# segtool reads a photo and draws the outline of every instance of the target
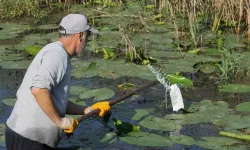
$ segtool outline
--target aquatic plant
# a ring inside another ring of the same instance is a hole
[[[50,8],[41,8],[41,2],[43,2],[43,0],[17,0],[19,1],[11,0],[0,0],[0,15],[1,13],[0,19],[9,19],[16,18],[24,16],[31,16],[37,19],[41,19],[47,17],[50,11]]]

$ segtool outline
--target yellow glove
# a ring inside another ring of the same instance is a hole
[[[110,108],[109,102],[98,102],[96,103],[90,107],[92,109],[90,110],[100,109],[100,111],[99,116],[101,117],[105,116],[103,115],[108,112],[109,110],[110,112],[111,106]]]
[[[69,133],[73,133],[73,131],[77,128],[78,124],[78,121],[73,118],[68,118],[66,117],[61,119],[61,123],[60,123],[59,127],[65,131],[63,132]]]

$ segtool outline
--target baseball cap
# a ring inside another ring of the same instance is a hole
[[[88,30],[89,31],[94,34],[98,34],[98,31],[93,28],[90,26],[88,24],[87,18],[82,14],[69,14],[63,18],[60,23],[59,30],[60,33],[71,34],[79,33],[80,32],[84,32]]]

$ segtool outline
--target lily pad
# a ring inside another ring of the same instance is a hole
[[[0,138],[0,146],[6,147],[4,146],[6,146],[5,139],[5,135],[1,135]]]
[[[219,91],[224,92],[239,93],[250,92],[250,85],[236,84],[229,84],[225,85],[219,86]]]
[[[180,136],[171,136],[169,137],[172,142],[179,144],[188,145],[188,146],[193,145],[195,144],[195,140],[191,137],[183,135],[178,135]]]
[[[171,74],[167,74],[167,79],[173,84],[177,84],[183,87],[193,87],[193,82],[189,79],[179,75]]]
[[[27,69],[30,64],[30,61],[2,61],[1,63],[0,61],[0,66],[2,66],[2,68],[7,69]]]
[[[24,56],[21,54],[9,54],[11,55],[6,55],[0,56],[0,61],[11,61],[24,59]]]
[[[208,142],[218,145],[232,145],[238,143],[239,143],[239,141],[234,139],[223,137],[201,137],[202,139]]]
[[[104,143],[107,143],[111,144],[115,141],[117,140],[117,136],[116,133],[112,132],[107,133],[100,141],[100,142]]]
[[[38,45],[34,45],[32,46],[28,46],[24,48],[25,50],[26,51],[30,54],[34,56],[42,49],[42,46]]]
[[[235,110],[241,112],[250,112],[250,102],[243,102],[245,103],[241,103],[236,106]]]
[[[44,24],[46,25],[42,25],[36,26],[37,29],[42,30],[47,30],[58,29],[58,25],[54,24]]]
[[[10,106],[14,106],[17,100],[16,98],[12,98],[8,99],[3,99],[2,101],[5,105]]]
[[[94,97],[95,102],[96,101],[100,101],[105,100],[112,98],[115,94],[116,93],[112,90],[107,88],[99,88],[101,89],[96,89],[87,91],[80,94],[79,97],[81,99],[88,99]]]
[[[170,146],[174,144],[168,139],[170,138],[162,136],[155,134],[151,133],[146,136],[141,137],[131,136],[120,137],[120,140],[124,142],[132,145],[147,146]]]
[[[133,124],[131,124],[127,122],[122,122],[121,120],[114,118],[112,118],[114,124],[118,131],[118,134],[122,135],[127,134],[131,132],[140,132],[140,126],[137,126]]]
[[[153,110],[141,109],[135,109],[128,111],[129,110],[124,110],[118,111],[119,116],[126,118],[129,118],[133,120],[140,120],[142,117],[147,115],[147,113],[148,115],[150,111],[151,111]]]
[[[81,99],[71,98],[69,98],[70,101],[79,105],[86,106],[87,106],[86,102]]]
[[[71,86],[70,89],[70,94],[73,95],[78,95],[85,91],[88,91],[89,89],[85,87],[79,86]]]
[[[174,120],[166,120],[161,118],[150,116],[147,117],[139,123],[141,126],[151,129],[165,131],[174,131],[176,129],[176,125]]]

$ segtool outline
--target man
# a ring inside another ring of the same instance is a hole
[[[90,111],[98,108],[101,110],[99,114],[101,117],[110,110],[109,102],[100,102],[88,107],[81,106],[68,101],[71,81],[71,76],[70,74],[71,70],[70,57],[76,55],[80,55],[86,45],[89,33],[97,33],[97,31],[90,27],[85,16],[80,14],[69,14],[63,18],[60,24],[59,31],[60,37],[58,41],[47,45],[37,54],[30,65],[18,90],[16,95],[17,97],[17,101],[11,114],[7,121],[6,131],[6,145],[8,150],[47,150],[55,148],[61,139],[63,132],[72,133],[78,124],[77,120],[70,118],[66,118],[64,114],[83,115]]]

